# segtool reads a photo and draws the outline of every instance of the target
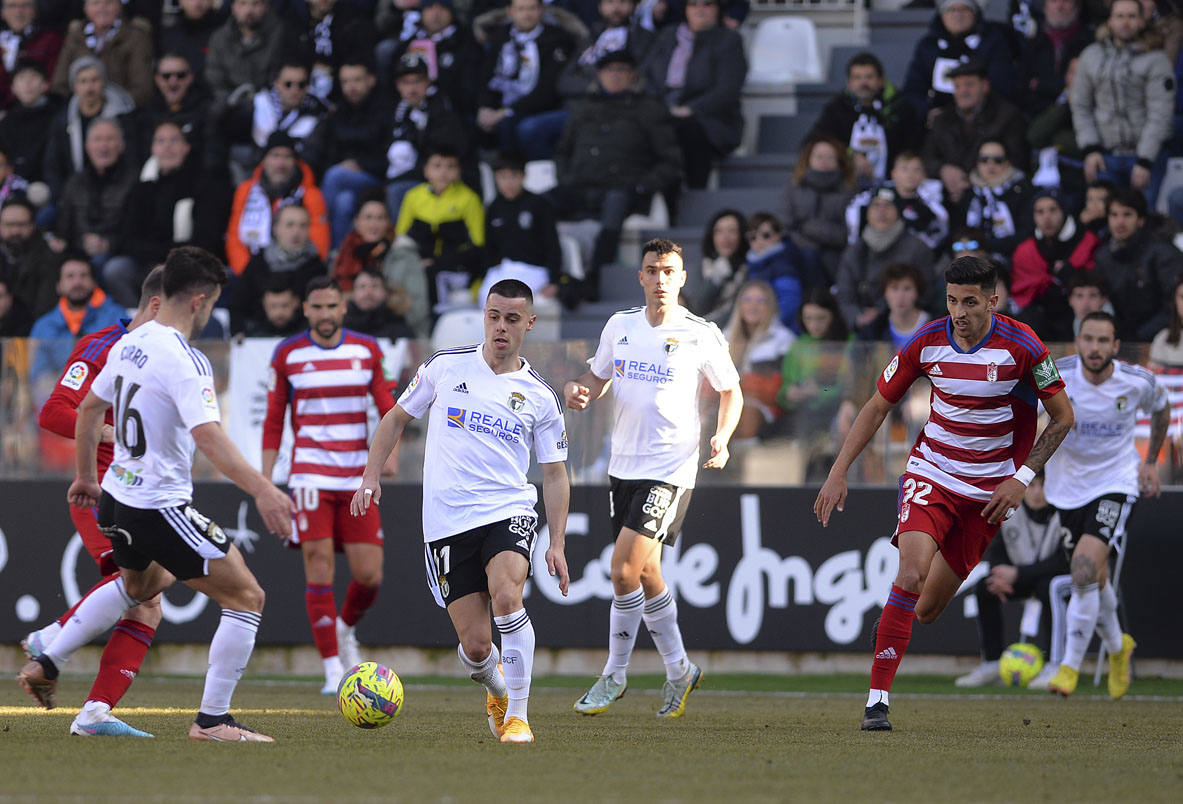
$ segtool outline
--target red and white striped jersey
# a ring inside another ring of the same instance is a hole
[[[393,407],[391,384],[384,375],[382,352],[374,338],[343,329],[338,346],[326,348],[315,343],[307,331],[282,341],[277,347],[271,362],[267,411],[263,426],[262,449],[279,449],[283,432],[286,407],[291,404],[291,421],[294,437],[289,487],[329,490],[356,490],[365,467],[368,452],[367,397],[372,395],[381,416]]]
[[[1033,446],[1038,412],[1037,400],[1049,398],[1065,388],[1046,347],[1028,326],[996,313],[988,335],[971,350],[963,350],[955,343],[948,315],[924,325],[889,363],[876,383],[880,394],[894,405],[920,375],[927,376],[932,385],[930,417],[914,444],[907,463],[908,473],[925,477],[949,492],[972,499],[987,501],[996,487],[1022,465]]]

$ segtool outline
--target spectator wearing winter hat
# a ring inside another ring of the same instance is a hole
[[[1021,319],[1044,337],[1051,337],[1052,332],[1064,332],[1073,317],[1067,302],[1068,288],[1077,271],[1091,271],[1095,264],[1095,253],[1101,243],[1096,235],[1079,224],[1068,212],[1058,191],[1049,188],[1035,191],[1032,208],[1034,235],[1020,243],[1014,252],[1012,263],[1012,297],[1021,314]]]
[[[988,66],[980,61],[970,61],[955,68],[948,73],[953,93],[953,102],[938,111],[932,121],[931,129],[925,143],[924,154],[928,175],[940,178],[952,203],[959,203],[970,186],[969,173],[977,163],[980,146],[987,139],[1001,141],[1014,164],[1027,165],[1026,124],[1021,112],[993,88]]]
[[[226,236],[226,254],[229,265],[236,274],[241,274],[251,257],[270,244],[274,214],[282,205],[298,202],[308,210],[310,216],[309,237],[321,260],[327,259],[330,243],[330,233],[324,197],[315,183],[311,168],[296,156],[296,143],[285,132],[277,131],[270,136],[263,151],[262,159],[249,178],[236,188]]]
[[[965,62],[975,60],[987,65],[987,78],[996,92],[1009,97],[1014,87],[1014,70],[1007,33],[1001,26],[983,20],[980,7],[974,0],[939,0],[935,16],[926,35],[918,41],[908,68],[903,91],[919,113],[931,124],[936,110],[949,105],[953,99],[954,87],[950,70]]]

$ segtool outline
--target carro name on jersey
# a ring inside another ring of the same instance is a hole
[[[120,355],[121,360],[130,362],[142,369],[150,357],[137,346],[130,344],[122,348]]]
[[[671,367],[664,367],[658,364],[641,361],[620,359],[615,361],[615,376],[636,380],[662,384],[672,382],[676,371]]]
[[[448,407],[448,427],[465,429],[471,432],[490,435],[514,443],[519,443],[523,432],[522,424],[514,420],[504,419],[494,414],[485,413],[477,410]]]

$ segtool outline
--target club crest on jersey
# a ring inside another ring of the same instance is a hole
[[[897,353],[890,362],[885,369],[882,376],[885,383],[889,383],[896,372],[899,364],[899,356]]]
[[[525,403],[525,398],[523,394],[515,391],[510,394],[508,401],[509,406],[516,412],[521,410]]]
[[[566,431],[564,430],[559,441],[557,442],[556,447],[561,450],[565,450],[568,449],[568,440]]]
[[[351,359],[351,369],[355,371],[361,370],[362,366],[360,359]]]
[[[678,339],[671,337],[666,339],[664,346],[664,349],[667,354],[673,354],[678,349],[679,343]]]
[[[60,384],[73,390],[80,390],[88,375],[89,371],[87,364],[82,361],[78,361],[70,365],[62,377]]]
[[[622,359],[615,359],[614,362],[614,367],[615,375],[621,377],[625,376],[625,369],[626,361]]]
[[[1117,397],[1115,402],[1117,411],[1124,411],[1128,406],[1129,401],[1126,395],[1122,395]]]
[[[453,407],[449,407],[447,413],[447,426],[451,428],[465,429],[465,423],[466,409],[457,408]]]
[[[910,513],[910,503],[904,503],[900,506],[899,519],[900,523],[904,523],[908,520]]]
[[[987,381],[992,383],[997,381],[998,377],[998,365],[992,362],[988,364],[986,374]]]

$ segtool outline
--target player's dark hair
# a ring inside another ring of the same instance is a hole
[[[875,54],[865,51],[856,54],[849,60],[846,69],[846,74],[848,78],[853,67],[860,66],[868,66],[874,68],[879,78],[884,78],[884,68],[880,59]]]
[[[342,294],[342,290],[336,279],[329,275],[325,274],[316,276],[309,280],[305,287],[304,300],[307,300],[314,291],[319,290],[330,289]]]
[[[163,292],[166,299],[185,295],[211,292],[216,287],[224,286],[228,280],[226,270],[221,261],[208,251],[194,246],[182,246],[171,250],[167,255],[163,271]]]
[[[918,307],[926,289],[923,276],[919,269],[911,263],[902,261],[889,264],[884,270],[882,278],[882,289],[885,291],[889,284],[903,280],[911,280],[916,289],[918,296]]]
[[[495,294],[508,299],[521,298],[526,300],[528,304],[533,305],[533,293],[528,285],[521,281],[516,279],[504,279],[497,282],[490,288],[489,293],[490,296]]]
[[[1115,316],[1108,312],[1103,310],[1087,313],[1082,320],[1081,325],[1090,321],[1102,321],[1109,322],[1113,329],[1115,339],[1118,333],[1118,326]]]
[[[975,285],[986,291],[988,296],[993,294],[997,284],[997,270],[991,261],[971,255],[966,255],[954,259],[945,271],[945,284],[970,285]]]
[[[1134,210],[1138,219],[1146,220],[1148,213],[1148,206],[1145,196],[1140,190],[1136,190],[1131,187],[1117,187],[1110,194],[1106,209],[1107,214],[1115,203]]]
[[[652,253],[662,256],[668,254],[674,254],[682,258],[682,247],[678,244],[671,240],[662,238],[655,238],[649,240],[643,244],[641,254],[643,259],[645,254]]]
[[[163,295],[163,279],[164,269],[162,265],[157,265],[146,276],[141,286],[141,291],[138,304],[138,310],[145,310],[153,296],[159,297]]]

